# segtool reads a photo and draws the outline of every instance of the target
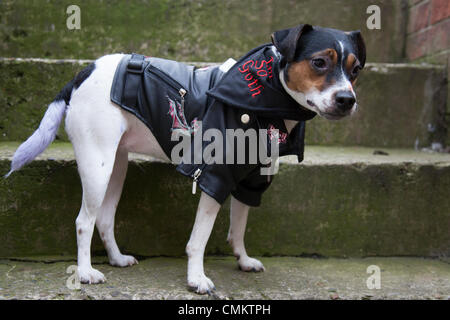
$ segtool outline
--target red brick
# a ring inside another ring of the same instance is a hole
[[[431,20],[430,24],[435,24],[435,23],[444,19],[450,17],[450,1],[448,0],[432,0]]]
[[[430,32],[431,41],[430,46],[431,44],[430,52],[433,53],[446,49],[450,49],[450,19],[446,19],[448,20],[442,22],[437,25],[431,27]]]
[[[421,4],[410,9],[410,13],[408,27],[408,33],[411,33],[416,32],[427,27],[428,26],[430,11],[430,3],[428,2],[424,2],[426,3]]]
[[[436,53],[443,50],[450,49],[450,18],[424,31],[408,36],[407,41],[407,51],[406,53],[409,60],[414,60],[427,55]]]
[[[426,31],[422,32],[412,35],[407,38],[407,44],[406,53],[409,60],[415,60],[428,54],[431,41],[430,33],[431,29]]]

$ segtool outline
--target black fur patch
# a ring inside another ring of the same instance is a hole
[[[64,100],[66,103],[66,105],[68,105],[71,98],[71,94],[73,89],[77,89],[91,74],[94,71],[95,67],[95,63],[92,63],[78,73],[75,77],[75,78],[68,82],[54,99],[56,101]]]

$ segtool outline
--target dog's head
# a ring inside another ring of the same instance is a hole
[[[360,71],[364,66],[366,58],[365,44],[359,31],[345,32],[335,29],[316,27],[306,24],[292,28],[278,31],[272,34],[272,42],[283,57],[285,63],[280,73],[280,78],[286,90],[298,103],[325,118],[335,120],[354,113],[357,109],[356,97],[353,87]]]

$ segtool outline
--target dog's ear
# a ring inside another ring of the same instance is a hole
[[[361,67],[364,67],[366,59],[366,47],[360,31],[358,30],[349,33],[350,37],[354,43],[357,50],[357,56],[359,61],[361,65]]]
[[[287,62],[292,62],[295,56],[300,36],[308,31],[313,30],[312,26],[308,24],[301,24],[292,28],[281,30],[274,32],[271,36],[272,42],[281,54],[286,58]]]

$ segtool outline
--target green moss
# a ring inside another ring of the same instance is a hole
[[[78,3],[81,10],[81,30],[68,30],[66,26],[66,8],[74,2],[67,0],[56,1],[34,0],[12,0],[0,2],[0,56],[93,59],[106,53],[119,52],[139,52],[144,54],[186,61],[222,61],[230,57],[237,58],[255,46],[270,41],[270,35],[273,31],[302,23],[309,23],[348,30],[362,29],[368,45],[369,60],[382,62],[402,60],[403,36],[401,27],[406,18],[400,9],[400,0],[353,0],[347,1],[323,0],[318,7],[317,1],[309,0],[294,2],[287,0],[275,1],[271,0],[231,1],[212,0],[180,1],[171,0],[149,1],[107,1],[85,0]],[[366,8],[372,4],[377,4],[382,9],[382,30],[366,30]]]
[[[0,78],[0,111],[3,117],[0,117],[0,141],[17,140],[24,140],[37,128],[49,104],[66,83],[72,79],[87,64],[74,62],[55,63],[30,62],[10,61],[5,61],[0,62],[0,73],[3,75]],[[58,133],[57,140],[68,140],[65,131],[61,128]]]
[[[450,200],[447,193],[450,188],[450,169],[448,157],[432,162],[398,161],[391,163],[380,163],[314,164],[302,165],[282,164],[273,184],[264,196],[262,206],[251,211],[246,236],[246,244],[251,255],[290,255],[313,254],[342,257],[409,255],[416,256],[444,256],[450,254]],[[0,180],[0,256],[74,254],[76,249],[76,237],[74,224],[81,202],[81,188],[75,162],[66,159],[67,150],[50,160],[35,161],[9,178]],[[176,172],[170,164],[131,161],[116,218],[116,238],[120,247],[127,252],[148,256],[162,255],[173,256],[183,255],[193,225],[199,195],[191,195],[191,181]],[[226,238],[228,229],[228,202],[219,213],[207,250],[211,254],[231,254]],[[103,246],[95,233],[92,249],[97,253],[103,253]],[[1,160],[0,167],[1,176],[9,170],[9,160]],[[43,159],[54,154],[49,152]]]
[[[381,64],[372,64],[365,69],[357,83],[356,89],[359,101],[359,110],[354,117],[338,121],[328,121],[317,117],[307,124],[306,143],[316,145],[349,145],[387,147],[414,147],[417,141],[419,146],[429,146],[432,141],[445,141],[445,134],[439,132],[445,130],[442,119],[444,114],[441,99],[435,97],[443,90],[437,90],[446,77],[443,67],[425,67],[412,65],[400,66]],[[2,60],[0,64],[0,72],[4,75],[0,79],[0,111],[3,115],[0,119],[0,141],[25,140],[37,127],[49,103],[70,79],[87,64],[67,61],[55,63],[9,60]],[[61,126],[57,139],[67,142],[67,136]],[[431,134],[428,130],[429,124],[433,124],[437,130]]]

